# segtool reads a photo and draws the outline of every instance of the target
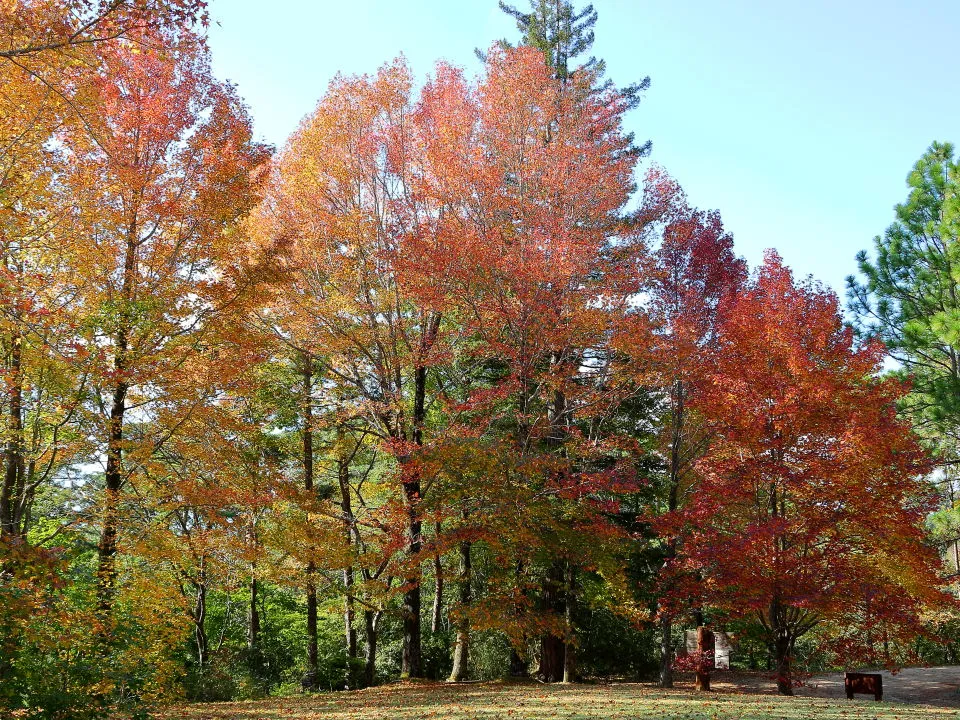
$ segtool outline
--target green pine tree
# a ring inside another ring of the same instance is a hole
[[[946,460],[955,459],[960,449],[960,276],[960,161],[954,157],[954,147],[947,143],[934,143],[916,164],[906,180],[910,189],[907,201],[895,207],[896,219],[881,237],[875,238],[875,260],[862,251],[857,256],[862,281],[852,276],[847,279],[850,307],[855,317],[855,326],[861,337],[881,339],[902,373],[912,380],[912,391],[904,408],[911,416],[920,435]]]
[[[896,219],[875,242],[876,260],[871,260],[863,250],[856,256],[863,281],[847,277],[848,295],[856,329],[862,338],[878,338],[886,344],[889,354],[899,365],[897,372],[911,381],[912,389],[902,408],[943,466],[935,479],[941,498],[941,507],[927,519],[931,540],[941,547],[947,566],[960,576],[960,449],[960,163],[951,144],[934,142],[913,168],[906,181],[910,189],[907,201],[895,207]]]
[[[569,1],[561,0],[530,0],[530,12],[524,12],[500,0],[499,5],[502,10],[514,18],[523,37],[522,44],[534,47],[542,52],[549,66],[555,70],[558,79],[567,80],[572,74],[569,64],[572,59],[588,51],[594,42],[594,28],[598,15],[591,3],[578,12]],[[584,66],[602,71],[604,63],[591,56]]]
[[[574,60],[590,51],[595,39],[594,27],[599,16],[591,3],[579,10],[568,0],[529,0],[530,10],[526,12],[499,0],[499,8],[514,19],[521,34],[520,45],[534,47],[543,53],[547,65],[553,69],[557,78],[565,83],[581,71],[592,71],[598,79],[605,73],[605,61],[592,56],[576,67],[571,67]],[[638,106],[642,95],[650,86],[649,75],[640,81],[618,89],[619,93],[629,102],[631,108]],[[631,151],[643,156],[648,155],[652,144],[648,139],[642,146],[632,146]],[[597,90],[604,90],[612,86],[612,82],[608,80],[597,85]],[[503,39],[497,42],[503,48],[515,47],[509,40]],[[475,52],[481,61],[486,61],[486,52],[478,48]]]

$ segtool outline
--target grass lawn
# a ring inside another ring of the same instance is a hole
[[[699,694],[680,689],[668,691],[642,684],[570,685],[508,684],[491,682],[454,686],[438,683],[398,684],[373,689],[239,703],[197,704],[173,708],[164,714],[164,720],[390,720],[462,720],[504,718],[510,720],[558,718],[570,720],[631,720],[638,718],[673,720],[713,719],[762,720],[805,720],[810,718],[829,720],[872,720],[960,718],[960,709],[874,701],[864,696],[855,700],[802,697],[789,698],[772,695],[723,692]]]

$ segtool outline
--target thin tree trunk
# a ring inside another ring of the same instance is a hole
[[[955,568],[956,573],[960,574],[960,538],[954,538],[952,542],[953,549]],[[954,485],[955,481],[952,475],[953,471],[950,469],[950,476],[947,483],[949,491],[950,508],[956,507],[955,489]]]
[[[15,497],[19,499],[13,507],[13,526],[21,537],[26,535],[31,526],[32,510],[36,487],[36,460],[32,457],[27,463],[25,471],[20,474],[21,479],[15,491]]]
[[[685,390],[682,381],[678,380],[674,382],[672,395],[670,464],[669,469],[668,504],[667,509],[670,514],[678,509],[682,457],[681,453],[685,412]],[[672,619],[664,613],[661,605],[660,632],[660,658],[659,681],[660,687],[673,688],[673,674]],[[663,566],[665,571],[676,556],[677,546],[676,538],[669,538]]]
[[[434,567],[435,583],[431,622],[431,632],[435,634],[439,631],[442,613],[444,585],[444,576],[441,557],[439,553],[435,551],[434,556]],[[435,523],[436,537],[438,544],[442,529],[441,523]]]
[[[9,397],[9,410],[7,428],[7,441],[4,448],[5,459],[4,476],[0,497],[0,538],[4,535],[15,536],[20,535],[21,525],[15,518],[14,506],[18,504],[19,495],[18,490],[23,480],[22,358],[21,336],[15,332],[11,338],[9,369],[9,383],[5,389]],[[13,670],[12,663],[13,654],[20,641],[20,632],[15,629],[0,641],[0,683],[6,682]],[[5,565],[0,565],[0,572],[6,569]]]
[[[565,646],[564,638],[548,632],[541,637],[540,675],[545,682],[561,682],[564,674]],[[553,391],[553,398],[548,411],[548,419],[550,426],[550,434],[546,441],[556,454],[560,456],[564,455],[564,445],[568,436],[568,409],[564,392],[559,387]],[[544,606],[545,612],[557,614],[565,610],[565,604],[563,588],[566,572],[562,561],[554,560],[546,576],[543,588]],[[556,351],[551,354],[551,365],[555,368],[561,367],[568,362],[569,351]]]
[[[403,593],[403,628],[401,677],[408,678],[423,677],[421,635],[421,588],[419,575],[407,578],[408,589]],[[417,558],[421,550],[421,523],[418,518],[418,511],[414,506],[419,494],[419,480],[405,484],[410,508],[407,553],[413,558]]]
[[[672,622],[670,617],[664,614],[660,619],[660,660],[659,687],[669,688],[673,687],[673,681],[672,666],[673,658],[672,635]]]
[[[353,565],[347,565],[343,571],[344,593],[344,629],[348,658],[357,658],[357,634],[355,626],[355,614],[354,595],[355,575]],[[343,453],[338,459],[338,480],[341,496],[341,508],[343,520],[344,540],[348,548],[351,544],[353,521],[349,461]]]
[[[344,571],[344,583],[347,593],[345,597],[344,610],[344,617],[345,635],[347,654],[349,658],[357,658],[357,631],[355,627],[355,605],[353,593],[354,581],[355,580],[354,571],[352,566],[348,566]]]
[[[421,634],[421,584],[419,571],[414,570],[414,575],[405,579],[408,587],[403,596],[403,638],[401,672],[401,677],[410,678],[423,677]],[[407,553],[412,559],[419,558],[422,547],[422,526],[419,507],[421,491],[421,485],[418,470],[405,469],[403,483],[408,512],[408,538]],[[414,405],[413,412],[413,437],[415,445],[419,446],[423,444],[422,430],[425,419],[426,372],[425,366],[418,366],[415,371]]]
[[[205,561],[201,558],[195,585],[196,596],[193,614],[194,624],[194,633],[197,650],[197,661],[199,673],[201,678],[205,677],[207,667],[209,660],[209,643],[205,625],[207,610],[207,591]]]
[[[8,428],[9,436],[4,448],[5,460],[5,468],[3,484],[0,490],[0,536],[14,534],[14,525],[12,517],[13,498],[16,481],[17,452],[15,439],[20,435],[15,431],[22,415],[15,404],[14,395],[19,392],[18,374],[13,368],[17,363],[12,358],[19,355],[18,339],[15,334],[11,344],[11,360],[10,364],[12,389],[10,402]],[[0,684],[6,683],[13,670],[12,664],[13,658],[20,641],[20,633],[14,624],[13,630],[0,639]],[[0,563],[0,572],[7,570],[8,566]]]
[[[126,398],[129,388],[127,360],[130,327],[132,322],[130,305],[135,298],[136,253],[138,242],[136,211],[128,226],[121,293],[124,305],[121,310],[115,340],[113,371],[116,383],[114,387],[109,418],[107,457],[105,472],[105,490],[101,534],[98,545],[97,596],[97,612],[104,620],[111,614],[116,592],[117,571],[116,566],[116,556],[119,532],[119,515],[120,495],[124,481],[123,456],[124,423],[126,407]]]
[[[510,677],[519,678],[527,677],[529,673],[528,663],[520,650],[511,644],[509,666],[508,672]],[[524,563],[522,559],[517,562],[515,573],[515,580],[519,589],[524,569]],[[517,603],[513,609],[519,621],[525,612],[522,604]],[[526,645],[526,636],[522,640]]]
[[[302,683],[304,689],[317,690],[319,673],[318,656],[318,611],[315,578],[316,567],[311,557],[307,565],[306,600],[307,660],[307,671]],[[302,432],[303,454],[304,487],[309,499],[314,487],[314,468],[312,423],[313,419],[312,391],[313,387],[313,363],[310,354],[304,353],[302,358],[303,364],[303,427]]]
[[[574,616],[576,599],[575,590],[575,582],[576,578],[574,565],[568,561],[566,577],[565,610],[566,641],[564,647],[564,660],[562,682],[567,683],[575,682],[576,677],[575,648],[573,641]]]
[[[460,544],[460,575],[458,579],[459,600],[461,615],[457,622],[455,645],[453,655],[453,667],[449,678],[449,682],[457,682],[465,680],[468,674],[469,660],[470,630],[469,618],[467,614],[472,601],[472,572],[471,543],[463,540]]]
[[[105,474],[105,490],[101,532],[98,549],[97,594],[97,611],[103,618],[111,614],[116,591],[117,570],[115,557],[118,543],[120,495],[123,483],[122,449],[126,394],[129,386],[121,381],[114,390],[109,425],[109,441]]]
[[[247,618],[247,647],[252,657],[258,649],[259,643],[259,636],[261,627],[260,616],[258,605],[258,599],[259,585],[255,575],[252,573],[249,586],[249,600]],[[254,565],[251,572],[255,573],[256,569]]]
[[[301,685],[307,690],[318,690],[319,665],[318,660],[318,626],[317,622],[318,612],[316,585],[312,579],[308,579],[306,586],[306,627],[308,639],[307,646],[307,671]],[[308,575],[314,575],[316,566],[311,562],[307,567]]]

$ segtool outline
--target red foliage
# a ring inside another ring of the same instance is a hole
[[[880,621],[891,631],[914,628],[924,603],[946,600],[936,571],[937,557],[924,542],[922,523],[930,507],[930,490],[919,479],[931,464],[907,425],[897,417],[895,404],[906,390],[898,380],[880,377],[881,347],[855,347],[851,330],[843,325],[835,296],[810,282],[798,284],[772,251],[746,291],[727,299],[713,366],[696,398],[696,407],[709,424],[713,442],[697,468],[702,478],[688,505],[660,521],[662,530],[683,535],[681,564],[702,577],[702,599],[735,615],[761,618],[782,660],[788,661],[795,639],[819,623]],[[867,598],[882,598],[858,620],[852,610]],[[836,650],[845,656],[853,655],[850,645]]]

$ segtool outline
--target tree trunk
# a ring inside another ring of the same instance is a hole
[[[685,387],[680,379],[674,381],[672,390],[671,433],[669,479],[667,509],[669,513],[675,512],[679,505],[679,492],[681,475],[683,430],[685,417]],[[672,632],[672,619],[664,614],[661,606],[660,633],[660,659],[659,686],[665,688],[673,688],[673,681],[672,665],[673,661]],[[667,543],[667,548],[662,569],[667,570],[671,562],[676,557],[677,545],[677,538],[670,538]],[[702,619],[698,624],[702,624]]]
[[[357,657],[357,632],[355,626],[355,606],[353,594],[354,578],[354,571],[352,566],[349,566],[343,570],[344,578],[344,583],[346,590],[346,594],[344,602],[344,625],[347,656],[352,659]]]
[[[539,674],[544,682],[551,683],[562,681],[565,650],[563,638],[550,634],[545,634],[541,639],[541,654]]]
[[[403,597],[403,632],[401,678],[416,678],[423,677],[423,671],[421,641],[421,582],[419,569],[414,569],[411,577],[406,578],[407,589]],[[404,469],[403,486],[408,512],[408,537],[407,554],[412,559],[418,559],[422,548],[422,525],[419,508],[421,489],[419,473],[416,469]],[[425,419],[426,366],[418,366],[415,371],[414,405],[413,410],[413,438],[415,445],[422,446],[423,442],[422,430]]]
[[[573,564],[568,562],[567,569],[565,604],[565,612],[566,640],[564,648],[563,683],[570,683],[576,680],[575,648],[573,642],[574,620],[575,603],[576,599],[575,592],[575,570]]]
[[[672,665],[673,659],[672,634],[672,623],[671,618],[666,615],[662,615],[660,619],[660,661],[659,686],[665,688],[673,688],[673,683]]]
[[[129,371],[127,364],[129,334],[132,322],[130,305],[135,299],[136,252],[139,240],[137,218],[135,211],[128,228],[121,293],[124,305],[120,313],[115,340],[113,371],[115,381],[109,419],[107,457],[105,472],[105,491],[101,533],[98,545],[97,596],[97,612],[105,620],[111,613],[116,591],[116,556],[119,530],[119,515],[120,495],[124,481],[123,464],[123,435],[127,393],[129,389]]]
[[[431,622],[431,632],[435,634],[439,631],[442,612],[444,585],[444,576],[440,553],[434,552],[434,565],[435,583]],[[441,523],[435,523],[436,537],[438,544],[442,529]]]
[[[249,587],[249,601],[247,617],[248,622],[247,631],[247,646],[251,656],[258,650],[260,629],[261,628],[258,604],[258,596],[259,586],[255,575],[252,574]]]
[[[376,677],[375,678],[378,631],[378,627],[380,615],[380,611],[364,610],[365,632],[365,652],[366,656],[365,671],[365,683],[368,687],[374,685]]]
[[[566,650],[564,638],[548,632],[541,639],[540,675],[545,682],[558,682],[563,681]],[[555,388],[548,412],[550,432],[546,442],[558,456],[564,455],[564,448],[569,432],[569,413],[564,392],[561,388]],[[564,563],[556,559],[552,564],[544,582],[543,592],[545,612],[556,615],[566,612],[566,595],[563,591],[566,573]],[[570,354],[568,350],[552,352],[550,360],[554,368],[565,366],[569,361]]]
[[[527,677],[529,673],[528,668],[528,664],[519,651],[515,647],[511,647],[509,666],[509,676],[513,678],[522,678]]]
[[[453,666],[449,679],[450,683],[466,680],[468,672],[470,636],[470,625],[466,610],[470,607],[472,600],[472,591],[471,587],[472,573],[471,542],[464,541],[460,543],[460,575],[458,579],[459,600],[461,615],[457,622],[455,643],[453,655]]]
[[[792,679],[791,657],[792,649],[790,640],[787,636],[779,635],[774,644],[778,693],[782,695],[792,696],[794,693]]]
[[[18,474],[22,474],[22,427],[22,417],[21,402],[22,394],[20,337],[16,332],[11,339],[10,361],[9,365],[10,383],[6,389],[9,396],[9,411],[7,429],[8,435],[4,450],[5,458],[4,477],[0,497],[0,536],[18,534],[13,517],[13,507],[15,503]],[[20,633],[15,628],[0,640],[0,684],[5,683],[13,671],[12,660],[20,641]],[[0,564],[0,574],[9,567],[5,564]]]
[[[541,635],[541,652],[539,674],[544,682],[560,682],[563,678],[565,649],[564,638],[549,632]],[[544,612],[556,615],[561,612],[561,605],[566,606],[563,602],[562,586],[564,582],[565,569],[562,561],[556,560],[551,566],[545,579],[543,587]]]
[[[401,673],[402,678],[416,678],[423,677],[421,639],[421,590],[418,577],[408,580],[410,584],[403,596],[403,639]],[[409,550],[412,555],[419,553],[419,541],[410,541]],[[419,531],[419,523],[412,523],[410,529],[412,534]]]
[[[309,579],[306,586],[306,594],[307,606],[306,611],[307,649],[307,672],[301,683],[305,690],[318,690],[319,665],[318,660],[318,610],[316,586],[312,579]],[[308,576],[312,576],[315,572],[315,565],[311,562],[308,566]]]
[[[527,677],[529,673],[528,665],[527,661],[521,652],[511,644],[510,656],[508,673],[510,677],[517,678]],[[519,589],[524,570],[524,562],[521,558],[517,563],[515,571],[515,580]],[[513,609],[519,621],[525,612],[524,607],[521,603],[517,603]],[[524,636],[523,641],[526,646],[526,637]]]
[[[354,569],[352,565],[348,565],[343,571],[344,592],[344,629],[348,658],[357,658],[357,634],[354,621],[355,617],[354,596]],[[352,542],[352,529],[353,521],[349,462],[343,454],[338,459],[338,480],[341,496],[341,506],[344,528],[344,540],[348,548]]]
[[[207,611],[207,594],[206,573],[201,561],[201,567],[198,571],[197,580],[195,585],[196,591],[196,597],[193,615],[194,623],[194,633],[197,650],[197,661],[199,673],[202,679],[205,675],[209,659],[209,641],[207,636],[205,623]]]
[[[5,453],[5,468],[3,485],[0,491],[0,533],[15,536],[19,535],[20,528],[14,517],[14,507],[18,505],[22,488],[24,469],[23,456],[22,369],[22,339],[18,333],[14,333],[11,338],[9,370],[9,380],[6,390],[9,400],[9,407]]]
[[[26,470],[20,473],[20,481],[15,491],[15,497],[20,498],[13,510],[13,525],[21,537],[25,536],[31,527],[32,507],[35,497],[36,485],[36,460],[32,456],[26,465]]]
[[[307,660],[307,670],[302,682],[304,689],[317,691],[319,674],[318,655],[318,612],[316,588],[314,577],[316,570],[312,557],[307,566],[306,600]],[[302,432],[303,452],[304,487],[308,494],[314,490],[314,467],[312,426],[313,418],[312,408],[313,362],[309,354],[303,353],[303,428]]]
[[[778,693],[782,695],[794,695],[793,689],[791,659],[795,637],[790,625],[787,620],[788,608],[780,601],[779,597],[775,596],[770,603],[768,610],[768,615],[764,624],[769,634],[773,651],[777,682]]]
[[[703,663],[706,658],[711,658],[715,657],[715,638],[713,633],[702,625],[697,627],[697,652]],[[695,689],[699,691],[711,691],[711,683],[710,670],[709,666],[698,666],[695,675]]]
[[[119,515],[120,495],[123,483],[122,456],[122,449],[126,394],[129,386],[121,381],[114,390],[109,427],[109,441],[105,474],[105,490],[101,532],[98,549],[97,592],[97,611],[103,618],[110,615],[115,597],[117,573],[115,556],[117,551],[119,528]]]

